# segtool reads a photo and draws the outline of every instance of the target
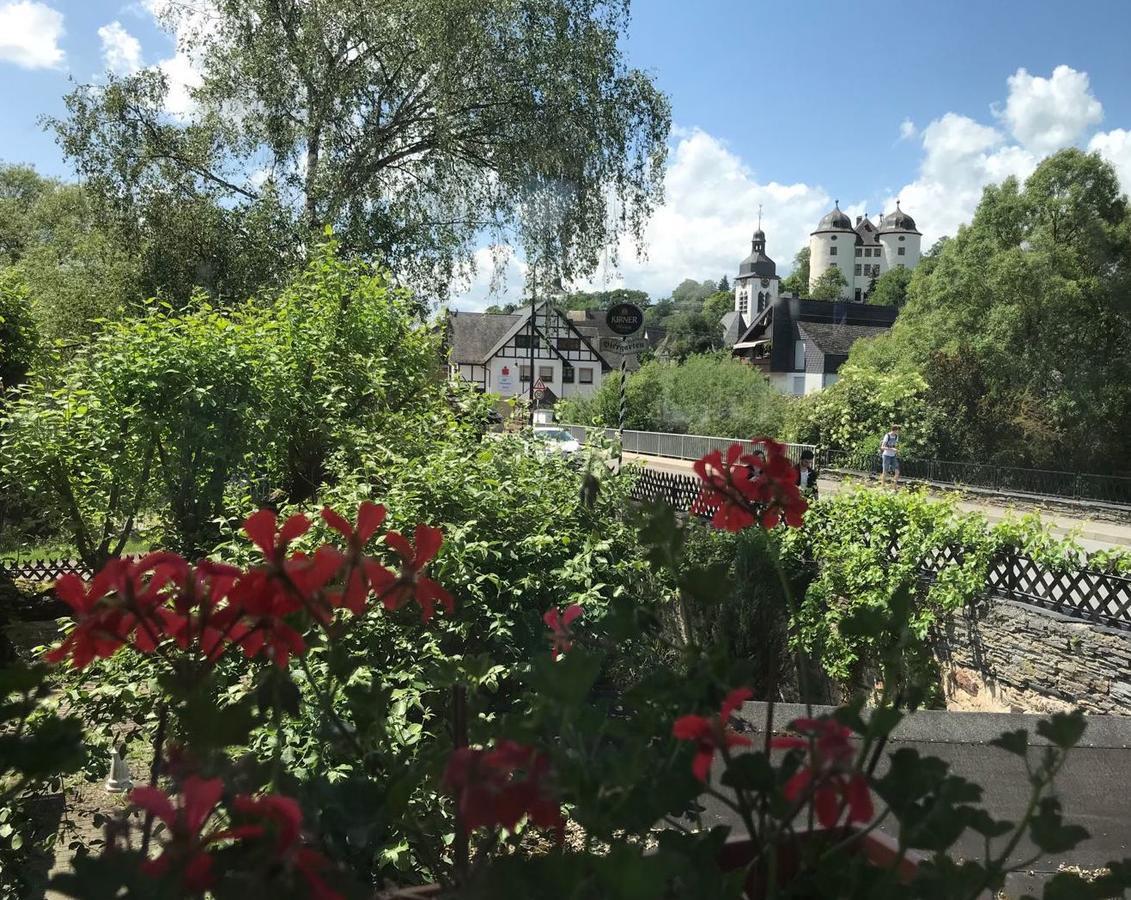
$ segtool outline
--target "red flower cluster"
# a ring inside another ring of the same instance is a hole
[[[543,615],[543,620],[551,632],[552,649],[551,650],[552,656],[555,660],[564,653],[569,651],[572,646],[572,633],[570,629],[571,623],[583,614],[582,606],[573,603],[563,612],[554,606]]]
[[[289,868],[304,878],[314,900],[337,900],[342,896],[328,886],[320,873],[330,865],[323,855],[301,843],[301,811],[296,800],[280,795],[252,796],[238,795],[232,799],[232,808],[240,822],[227,828],[215,827],[206,832],[206,827],[217,818],[217,811],[224,789],[222,781],[191,776],[185,779],[177,803],[165,792],[153,787],[136,787],[129,796],[132,804],[163,822],[167,828],[168,838],[159,856],[142,864],[142,870],[151,876],[162,877],[171,871],[179,871],[182,884],[187,891],[198,893],[210,889],[215,882],[214,860],[210,853],[212,846],[221,843],[262,841],[273,837],[271,849],[272,861]]]
[[[674,722],[672,732],[677,739],[697,742],[697,751],[692,764],[692,772],[702,781],[707,782],[714,755],[717,750],[738,746],[748,746],[752,743],[750,739],[735,732],[729,726],[730,716],[754,695],[750,688],[740,688],[730,691],[723,702],[718,717],[711,718],[695,715],[684,715]]]
[[[478,827],[513,829],[525,815],[536,826],[555,829],[560,835],[564,825],[559,802],[548,783],[550,772],[550,759],[537,749],[508,740],[499,740],[492,749],[457,748],[450,756],[443,778],[443,785],[456,799],[464,825],[469,831]]]
[[[455,604],[450,594],[423,573],[442,545],[442,532],[424,525],[417,526],[415,548],[398,532],[388,531],[384,541],[400,560],[399,572],[388,569],[381,561],[366,555],[366,546],[385,519],[385,507],[366,502],[360,505],[356,529],[333,510],[323,509],[323,519],[346,538],[346,553],[326,544],[310,555],[290,551],[291,543],[310,529],[312,523],[303,515],[290,516],[280,527],[272,510],[260,510],[245,521],[244,530],[263,555],[263,563],[245,570],[206,560],[194,566],[175,554],[159,552],[134,560],[111,559],[86,587],[76,575],[64,575],[56,585],[57,594],[72,608],[77,627],[46,658],[54,663],[68,657],[80,669],[96,658],[108,656],[130,643],[142,652],[159,652],[169,640],[182,649],[192,649],[213,663],[230,646],[239,646],[248,658],[262,655],[285,667],[291,656],[305,651],[302,612],[325,627],[339,606],[362,615],[370,591],[391,611],[415,597],[427,622],[438,601],[451,613]]]
[[[867,777],[853,768],[855,752],[849,740],[852,731],[831,718],[817,719],[801,718],[790,723],[790,728],[806,737],[783,736],[772,739],[771,745],[775,748],[813,750],[809,766],[800,770],[786,783],[784,791],[787,801],[796,802],[811,789],[818,822],[824,827],[834,827],[847,807],[849,823],[867,823],[873,818],[874,809]]]
[[[720,450],[713,451],[695,462],[694,469],[704,485],[692,507],[692,512],[703,513],[714,510],[711,522],[714,527],[736,532],[751,526],[758,520],[767,529],[775,527],[783,518],[789,526],[800,527],[807,504],[796,484],[796,470],[786,454],[784,445],[767,437],[752,438],[751,443],[764,448],[765,456],[745,453],[741,444],[732,444],[724,458]]]

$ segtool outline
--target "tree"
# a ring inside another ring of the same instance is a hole
[[[810,292],[810,298],[817,300],[834,300],[841,297],[843,288],[848,285],[844,275],[838,266],[831,266],[816,279]]]
[[[626,389],[627,402],[627,426],[631,429],[728,436],[780,433],[786,401],[760,372],[724,353],[692,354],[678,365],[656,361],[646,363],[629,377]],[[559,419],[576,423],[615,426],[619,412],[619,385],[615,379],[606,379],[593,400],[558,404]]]
[[[720,280],[718,284],[718,291],[723,292],[730,292],[732,289],[728,279],[725,274]]]
[[[704,301],[702,315],[707,322],[717,327],[724,315],[734,310],[734,296],[732,292],[720,290],[710,296]]]
[[[166,114],[169,82],[155,69],[78,88],[66,97],[67,117],[52,122],[64,151],[116,222],[139,223],[152,197],[214,200],[238,217],[255,215],[262,204],[285,211],[299,247],[332,223],[346,250],[386,261],[409,279],[444,288],[486,233],[519,241],[530,258],[543,261],[564,278],[588,274],[625,232],[640,242],[647,217],[660,197],[670,119],[669,103],[647,74],[626,65],[617,43],[628,21],[628,0],[540,0],[516,5],[508,0],[396,0],[390,3],[303,3],[272,0],[216,0],[204,14],[194,4],[162,3],[162,19],[177,35],[178,47],[202,66],[200,86],[190,90],[191,111],[179,118]]]
[[[604,310],[618,303],[630,303],[646,309],[650,304],[650,297],[645,291],[631,289],[619,288],[607,291],[585,292],[572,292],[565,295],[560,304],[560,308],[567,310]]]
[[[786,294],[794,293],[802,297],[809,295],[810,251],[807,246],[800,249],[794,257],[792,273],[781,281],[781,293]]]
[[[908,288],[912,278],[912,271],[904,266],[897,266],[881,274],[874,282],[874,286],[868,294],[867,302],[872,305],[901,307],[906,303]]]
[[[862,392],[877,377],[908,372],[925,381],[923,428],[932,431],[925,449],[954,457],[1012,465],[1107,471],[1122,463],[1131,435],[1131,311],[1127,297],[1131,274],[1131,213],[1110,165],[1097,156],[1072,149],[1043,160],[1024,185],[1012,179],[987,188],[969,226],[935,247],[907,284],[907,301],[888,337],[854,345],[841,382],[859,379]],[[838,383],[829,403],[853,389]],[[847,421],[858,414],[844,406],[839,413]]]
[[[31,365],[37,346],[38,338],[32,317],[26,287],[14,272],[0,268],[0,400],[6,389],[22,383]]]
[[[671,298],[675,305],[682,309],[697,308],[707,297],[716,292],[717,288],[715,282],[708,280],[697,282],[692,279],[685,279],[672,291]]]
[[[487,314],[500,314],[507,315],[512,314],[517,310],[518,305],[514,303],[507,303],[502,305],[494,304],[487,307],[484,311]]]

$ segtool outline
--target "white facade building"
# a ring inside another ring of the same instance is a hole
[[[887,271],[898,266],[913,268],[918,264],[921,254],[921,235],[913,218],[902,211],[897,200],[896,211],[881,216],[877,226],[866,216],[857,217],[855,227],[838,205],[821,219],[816,229],[810,236],[810,291],[824,273],[834,266],[840,269],[846,283],[841,292],[840,299],[858,301],[865,300],[874,280]]]
[[[548,406],[563,397],[590,397],[599,389],[605,375],[612,367],[590,338],[545,301],[536,308],[533,325],[529,309],[509,315],[460,312],[449,312],[447,328],[450,373],[478,386],[482,391],[506,398],[529,395],[531,377],[545,386],[546,392],[541,404]],[[531,368],[531,340],[534,344]]]

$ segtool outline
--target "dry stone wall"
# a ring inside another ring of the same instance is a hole
[[[1011,601],[990,599],[951,617],[936,636],[936,655],[940,661],[949,708],[978,711],[1043,713],[1079,706],[1088,713],[1131,716],[1131,632],[1099,626]]]

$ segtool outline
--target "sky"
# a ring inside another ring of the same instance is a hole
[[[665,297],[681,280],[733,277],[748,248],[761,203],[768,250],[783,275],[818,220],[837,201],[850,216],[890,211],[898,197],[924,234],[924,248],[970,219],[983,187],[1013,174],[1025,178],[1044,156],[1068,145],[1097,150],[1113,162],[1126,189],[1131,189],[1131,61],[1124,44],[1131,31],[1131,3],[1121,0],[956,0],[878,4],[838,0],[634,0],[632,21],[622,45],[628,64],[646,70],[672,99],[673,123],[664,202],[648,226],[644,258],[623,245],[617,271],[604,267],[578,288],[632,287]],[[180,117],[191,113],[192,62],[155,23],[152,13],[164,0],[0,0],[0,160],[33,163],[43,173],[68,177],[71,173],[39,117],[62,114],[62,95],[75,83],[97,81],[107,69],[126,73],[148,65],[161,65],[173,84],[169,112]],[[452,306],[469,309],[521,297],[522,262],[512,255],[499,278],[491,278],[492,247],[480,249],[478,275],[453,287]]]

